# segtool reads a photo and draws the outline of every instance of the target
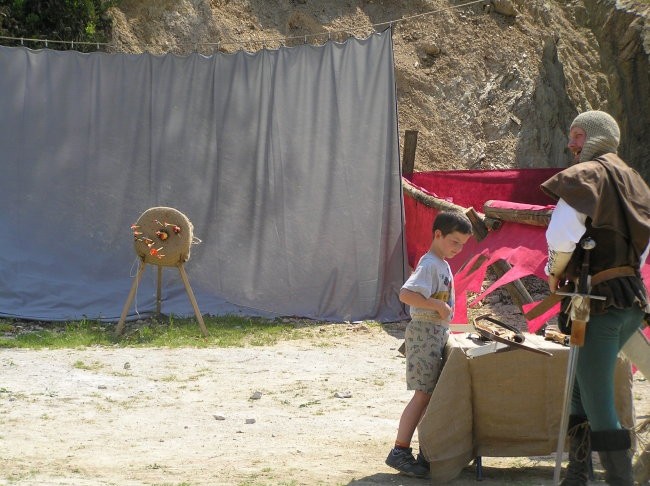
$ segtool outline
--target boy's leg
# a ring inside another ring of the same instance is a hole
[[[404,447],[409,447],[415,431],[423,415],[432,395],[416,389],[412,398],[405,408],[400,419],[396,441],[396,445]]]
[[[413,320],[407,327],[405,335],[406,349],[406,379],[408,389],[415,390],[414,395],[403,411],[400,421],[395,446],[389,454],[385,463],[406,474],[419,477],[427,477],[429,473],[429,468],[427,464],[414,458],[410,444],[418,424],[425,412],[441,370],[442,360],[442,354],[449,332],[445,326],[441,326],[428,322]]]
[[[431,395],[421,391],[416,390],[412,398],[405,408],[400,419],[398,432],[394,447],[389,453],[386,459],[385,463],[404,474],[411,476],[423,478],[427,477],[429,473],[429,468],[423,464],[418,462],[412,453],[412,449],[410,445],[413,435],[422,416],[429,402]]]

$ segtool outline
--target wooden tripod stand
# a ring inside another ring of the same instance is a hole
[[[135,296],[136,292],[144,271],[146,263],[144,259],[140,259],[137,273],[124,306],[115,332],[117,336],[121,335],[124,329],[126,316]],[[195,315],[204,338],[208,336],[208,332],[199,309],[193,292],[191,288],[183,262],[180,262],[176,265],[183,281],[186,292],[193,307]],[[157,281],[156,304],[156,313],[158,316],[161,312],[162,269],[161,265],[157,265]]]

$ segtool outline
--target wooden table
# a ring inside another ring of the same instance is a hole
[[[482,345],[471,334],[461,333],[451,335],[445,351],[445,364],[427,410],[418,428],[419,443],[426,457],[430,460],[433,485],[453,479],[476,457],[521,457],[549,455],[556,451],[569,348],[549,341],[533,334],[525,334],[525,342],[552,353],[551,357],[518,349],[467,358],[466,351]],[[631,365],[628,361],[620,357],[616,377],[616,405],[624,427],[634,426]]]

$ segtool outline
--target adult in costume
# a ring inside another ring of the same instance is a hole
[[[607,484],[633,486],[631,440],[630,431],[622,428],[614,406],[614,371],[618,353],[628,339],[642,324],[644,313],[648,311],[648,298],[639,270],[647,256],[650,237],[650,189],[641,176],[616,155],[621,132],[614,118],[602,111],[587,111],[577,116],[571,125],[568,147],[575,156],[575,163],[541,184],[542,190],[558,201],[547,230],[548,258],[546,272],[551,293],[567,281],[577,281],[584,252],[578,243],[584,238],[591,237],[596,243],[595,249],[590,250],[589,273],[594,283],[591,294],[604,296],[605,300],[591,300],[589,321],[586,330],[585,341],[578,358],[569,419],[569,464],[562,486],[587,485],[591,450],[598,451],[604,468]]]

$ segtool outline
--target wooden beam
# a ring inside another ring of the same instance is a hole
[[[495,201],[489,200],[484,203],[483,210],[486,216],[491,218],[523,224],[538,226],[548,226],[553,210],[549,209],[534,210],[521,208],[508,208],[494,207]]]
[[[467,215],[472,223],[474,230],[474,235],[478,241],[482,240],[487,234],[488,230],[498,229],[501,223],[499,220],[484,217],[481,213],[476,212],[473,208],[467,208],[436,197],[426,193],[414,186],[407,180],[407,179],[402,178],[403,191],[417,201],[429,207],[442,211],[459,211]]]
[[[476,212],[474,208],[470,207],[464,211],[465,214],[468,218],[472,224],[474,235],[477,241],[483,240],[488,234],[489,229],[488,228],[484,221],[480,216],[478,212]]]
[[[403,178],[402,183],[404,191],[415,200],[429,207],[437,209],[441,211],[457,211],[464,212],[468,209],[445,200],[426,193],[416,187],[409,181]]]
[[[418,131],[414,130],[405,130],[404,143],[402,161],[402,175],[410,175],[414,173],[415,160],[415,156],[417,144]]]
[[[519,306],[523,314],[523,304],[532,303],[534,301],[530,294],[521,281],[518,279],[505,285],[504,287],[510,295],[514,303]],[[491,266],[492,270],[496,273],[498,279],[513,267],[505,260],[496,260]]]

